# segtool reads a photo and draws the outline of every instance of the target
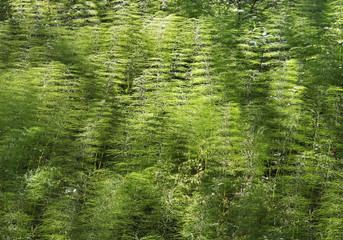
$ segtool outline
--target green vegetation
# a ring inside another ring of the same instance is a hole
[[[241,1],[211,0],[2,0],[0,7],[0,239],[93,240],[220,240],[343,239],[343,126],[343,1],[289,0]]]

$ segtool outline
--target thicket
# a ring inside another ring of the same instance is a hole
[[[125,240],[192,239],[271,239],[343,239],[343,166],[341,162],[343,147],[343,90],[342,86],[343,62],[343,1],[283,0],[248,1],[174,0],[100,0],[94,1],[72,0],[2,0],[0,6],[0,237],[5,240],[20,239],[121,239]]]

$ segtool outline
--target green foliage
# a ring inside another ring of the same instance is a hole
[[[179,0],[119,1],[106,0],[94,1],[31,1],[7,0],[0,3],[0,171],[0,230],[2,239],[248,239],[339,239],[342,235],[342,143],[342,1],[239,1]]]
[[[85,238],[94,239],[150,239],[154,236],[158,239],[163,239],[162,237],[165,233],[166,229],[170,227],[165,225],[167,220],[164,216],[162,203],[159,198],[159,191],[153,183],[153,179],[149,178],[150,174],[132,173],[124,177],[116,176],[109,172],[99,172],[94,179],[94,184],[88,187],[92,190],[87,197],[86,208],[83,212],[84,226],[82,231]]]

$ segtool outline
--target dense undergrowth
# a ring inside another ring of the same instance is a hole
[[[7,0],[0,3],[0,236],[3,240],[21,239],[121,239],[125,240],[192,239],[271,239],[343,239],[343,173],[342,155],[343,55],[343,1],[284,0],[248,1],[171,0],[127,1],[100,0],[96,1],[68,0],[57,1]]]

